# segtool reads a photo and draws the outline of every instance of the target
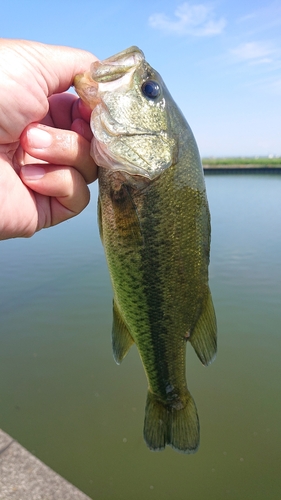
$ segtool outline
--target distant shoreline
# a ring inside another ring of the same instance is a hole
[[[203,158],[202,160],[204,172],[207,174],[226,173],[276,173],[281,174],[281,157],[265,158],[240,158]]]

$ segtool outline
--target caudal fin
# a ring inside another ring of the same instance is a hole
[[[163,404],[150,392],[148,392],[145,412],[144,431],[144,439],[148,447],[154,451],[160,451],[164,449],[165,445],[169,445],[177,451],[184,453],[193,453],[197,451],[199,444],[199,422],[195,403],[189,391],[185,399],[186,403],[184,407],[180,409],[172,408]]]

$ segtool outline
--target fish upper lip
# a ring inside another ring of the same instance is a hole
[[[91,76],[94,81],[98,83],[102,83],[111,82],[118,79],[122,77],[129,72],[144,59],[144,55],[141,50],[134,46],[128,49],[102,61],[96,61],[92,64],[91,69]]]
[[[139,54],[144,60],[144,55],[142,51],[136,46],[132,46],[128,48],[112,56],[111,56],[104,60],[104,62],[114,62],[126,59],[126,58],[132,54]]]

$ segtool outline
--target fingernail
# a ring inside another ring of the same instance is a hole
[[[21,169],[21,173],[23,177],[27,180],[38,180],[42,178],[45,174],[46,173],[44,168],[37,166],[29,165],[31,166],[23,166]]]
[[[27,138],[30,146],[36,149],[42,149],[50,146],[52,142],[52,136],[46,131],[40,128],[33,127],[35,128],[29,128],[27,131]]]

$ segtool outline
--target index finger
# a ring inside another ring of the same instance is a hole
[[[87,183],[91,183],[97,179],[97,166],[90,154],[90,142],[81,135],[73,131],[57,129],[40,124],[30,124],[24,131],[21,137],[21,144],[25,152],[33,157],[55,165],[63,165],[75,167],[80,172]]]

